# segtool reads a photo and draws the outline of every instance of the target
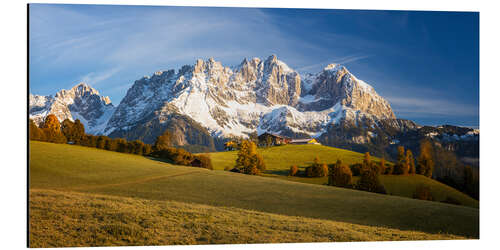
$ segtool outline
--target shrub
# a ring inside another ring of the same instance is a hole
[[[336,186],[341,187],[348,187],[348,188],[352,187],[352,173],[350,168],[346,165],[342,164],[341,160],[338,160],[336,164],[330,166],[328,185]]]
[[[213,170],[213,167],[210,156],[206,154],[200,154],[198,155],[194,155],[194,159],[191,163],[191,166],[204,168],[208,169]]]
[[[416,199],[424,200],[433,201],[434,199],[431,193],[430,187],[425,185],[421,185],[417,186],[415,191],[413,195],[413,198]]]
[[[386,191],[384,187],[380,182],[378,173],[377,172],[374,168],[369,167],[365,168],[361,171],[361,177],[356,184],[356,189],[371,192],[377,193],[386,194]]]
[[[288,176],[296,176],[298,172],[298,167],[295,165],[293,165],[292,167],[291,165]]]

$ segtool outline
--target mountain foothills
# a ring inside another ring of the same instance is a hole
[[[399,144],[418,152],[418,142],[427,138],[445,150],[454,152],[461,157],[479,158],[479,130],[447,125],[438,127],[420,126],[411,121],[396,118],[388,101],[378,95],[372,86],[357,78],[342,65],[330,64],[316,74],[300,74],[273,55],[264,60],[254,58],[250,60],[244,59],[238,66],[226,67],[211,58],[205,61],[198,59],[194,65],[186,65],[177,70],[160,71],[135,81],[117,107],[113,106],[108,97],[101,97],[98,91],[83,83],[77,85],[70,90],[61,90],[54,96],[29,95],[29,116],[39,125],[48,114],[55,114],[60,121],[79,119],[90,134],[101,134],[151,143],[167,129],[171,132],[175,144],[179,146],[200,146],[205,150],[223,150],[223,143],[231,139],[252,137],[267,132],[294,138],[316,138],[325,145],[337,146],[362,152],[369,151],[377,155],[395,155]]]

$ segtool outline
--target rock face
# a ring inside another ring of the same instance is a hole
[[[152,75],[136,80],[118,106],[114,108],[108,97],[101,97],[96,90],[85,84],[78,84],[70,90],[61,90],[54,97],[30,95],[29,116],[39,125],[49,113],[55,114],[60,121],[66,119],[80,119],[86,128],[87,133],[108,135],[112,137],[121,137],[131,140],[138,139],[150,144],[166,130],[171,130],[176,146],[196,146],[198,150],[209,150],[222,149],[224,141],[234,137],[247,137],[256,133],[269,132],[295,138],[315,137],[323,144],[351,149],[360,152],[370,151],[384,156],[380,149],[395,155],[399,144],[417,151],[419,141],[426,138],[431,139],[445,148],[468,157],[478,157],[479,133],[470,129],[449,126],[439,127],[422,127],[411,121],[396,118],[388,102],[378,94],[369,84],[357,78],[342,65],[330,64],[316,74],[299,74],[273,55],[263,60],[258,58],[244,59],[238,66],[226,67],[212,58],[205,60],[198,59],[193,65],[186,65],[177,70],[158,71]]]
[[[257,58],[245,59],[236,67],[225,67],[220,63],[211,58],[205,61],[199,59],[192,65],[183,66],[178,71],[170,70],[157,72],[150,77],[144,77],[133,84],[109,121],[103,133],[111,135],[132,133],[136,126],[155,119],[161,124],[166,123],[170,114],[179,114],[190,118],[211,135],[218,138],[245,137],[252,133],[272,132],[293,137],[318,136],[325,132],[328,125],[342,120],[381,119],[396,119],[388,102],[378,95],[372,87],[354,76],[342,65],[329,65],[316,75],[308,74],[303,82],[300,74],[273,55],[264,60]]]
[[[30,94],[29,99],[29,109],[30,119],[33,119],[36,124],[40,125],[48,114],[54,114],[61,122],[66,119],[74,120],[79,119],[84,125],[88,133],[95,134],[102,133],[109,119],[114,112],[114,108],[109,98],[100,96],[99,92],[88,85],[84,83],[80,83],[69,90],[62,90],[57,92],[55,96],[43,96]]]

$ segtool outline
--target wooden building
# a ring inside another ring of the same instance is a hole
[[[291,142],[291,139],[289,138],[274,134],[266,132],[258,136],[258,146],[262,147],[263,146],[271,146],[278,145],[287,144]]]

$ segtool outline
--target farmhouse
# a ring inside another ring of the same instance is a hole
[[[290,144],[313,144],[320,145],[320,144],[317,140],[313,138],[308,138],[310,139],[295,139],[291,140]]]
[[[269,146],[286,144],[290,143],[291,139],[289,138],[278,135],[266,132],[258,136],[258,146]]]

